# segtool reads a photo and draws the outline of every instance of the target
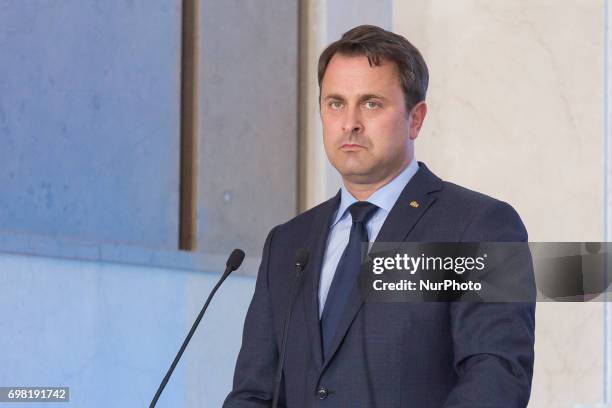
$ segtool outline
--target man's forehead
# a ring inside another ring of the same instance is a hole
[[[396,67],[394,62],[380,57],[375,63],[373,58],[369,58],[365,55],[360,54],[354,55],[348,55],[340,53],[336,53],[331,58],[327,66],[326,73],[330,69],[339,69],[344,71],[352,69],[356,69],[360,68],[366,71],[370,70],[374,72],[381,70],[395,69]]]
[[[332,94],[341,95],[345,93],[366,95],[365,94],[381,95],[395,88],[400,88],[399,74],[396,66],[393,62],[385,60],[381,60],[379,65],[370,64],[367,57],[363,55],[349,56],[339,54],[335,54],[330,61],[323,77],[322,86],[322,98]]]

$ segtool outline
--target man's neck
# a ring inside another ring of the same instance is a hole
[[[392,178],[383,182],[375,184],[354,184],[347,181],[343,181],[347,189],[356,199],[360,201],[364,201],[368,199],[371,195],[388,183]]]
[[[372,183],[367,183],[351,182],[350,180],[342,178],[344,185],[348,191],[355,198],[360,201],[365,201],[373,194],[378,190],[386,185],[390,182],[402,172],[409,165],[411,161],[407,163],[395,172],[382,179]]]

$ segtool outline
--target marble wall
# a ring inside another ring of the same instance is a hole
[[[394,5],[394,30],[406,37],[421,50],[430,68],[429,114],[416,146],[416,155],[443,178],[507,201],[515,207],[524,220],[532,241],[599,241],[603,239],[604,170],[603,165],[603,111],[604,1],[500,0],[496,1],[458,0],[451,2],[439,0],[395,0]],[[541,303],[537,306],[536,361],[531,408],[570,407],[602,401],[603,359],[603,304]]]

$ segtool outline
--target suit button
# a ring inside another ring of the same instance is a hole
[[[323,387],[319,387],[316,392],[318,399],[322,400],[327,398],[329,394],[329,392],[327,388]]]

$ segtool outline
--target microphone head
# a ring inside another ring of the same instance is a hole
[[[245,252],[240,249],[234,249],[230,255],[226,263],[226,267],[230,269],[230,271],[234,271],[239,268],[243,261],[245,257]]]
[[[309,258],[309,251],[303,248],[299,248],[301,249],[298,249],[295,255],[294,260],[295,265],[300,267],[301,269],[305,268],[308,262]]]

